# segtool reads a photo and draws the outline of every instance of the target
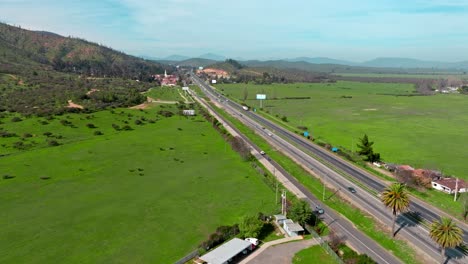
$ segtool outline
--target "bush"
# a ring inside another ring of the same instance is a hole
[[[5,176],[4,174],[2,178],[5,179],[10,179],[15,178],[15,176],[6,174]]]
[[[138,119],[134,121],[135,125],[141,125],[144,123],[140,120]]]
[[[18,117],[13,117],[11,120],[11,122],[18,122],[22,121],[22,119]]]
[[[112,124],[112,127],[117,131],[121,130],[120,126],[116,124]]]
[[[97,130],[96,132],[95,130],[93,134],[96,135],[103,135],[103,133],[102,132]]]
[[[43,135],[47,137],[53,136],[51,135],[54,133],[51,132],[44,132]]]
[[[49,140],[48,143],[49,146],[59,146],[60,144],[58,141],[54,140]]]
[[[94,124],[90,123],[89,123],[86,125],[87,127],[92,129],[97,128]]]
[[[122,127],[122,130],[124,130],[128,131],[133,130],[129,125],[126,125]]]
[[[24,133],[22,137],[24,138],[28,138],[32,137],[32,134],[28,133]]]

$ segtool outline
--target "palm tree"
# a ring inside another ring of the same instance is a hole
[[[440,222],[438,221],[433,222],[431,226],[429,235],[435,242],[441,246],[442,250],[442,257],[444,258],[446,248],[455,247],[459,245],[463,242],[462,234],[462,230],[449,218],[441,218]]]
[[[408,209],[410,201],[405,185],[400,183],[394,183],[386,188],[382,193],[381,199],[385,206],[392,209],[393,217],[392,234],[394,238],[395,235],[395,226],[397,214]]]

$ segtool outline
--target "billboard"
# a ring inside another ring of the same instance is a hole
[[[266,94],[256,94],[256,99],[259,100],[265,100],[266,98]]]
[[[183,92],[184,91],[188,91],[189,89],[189,87],[182,87]]]
[[[217,82],[217,80],[212,80],[211,82],[212,84],[216,84]]]

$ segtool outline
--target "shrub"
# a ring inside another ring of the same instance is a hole
[[[124,130],[128,131],[133,130],[129,125],[126,125],[122,127],[122,130]]]
[[[5,176],[4,174],[2,178],[5,179],[10,179],[15,178],[15,176],[6,174]]]
[[[13,117],[11,120],[11,122],[18,122],[22,121],[22,119],[18,117]]]
[[[47,180],[51,178],[50,176],[41,176],[40,179],[45,180]]]
[[[140,120],[138,119],[134,121],[135,125],[141,125],[144,123]]]
[[[58,141],[54,140],[49,140],[48,143],[49,146],[59,146],[60,144]]]
[[[23,138],[28,138],[32,137],[32,134],[28,133],[24,133],[23,136]]]
[[[86,126],[89,128],[94,129],[92,128],[97,128],[94,124],[90,123],[89,122]]]
[[[112,124],[112,127],[117,131],[121,130],[120,126],[116,124]]]
[[[51,135],[54,133],[51,132],[44,132],[43,135],[47,137],[53,136]]]
[[[103,135],[103,133],[102,132],[97,130],[98,131],[94,131],[94,135]]]

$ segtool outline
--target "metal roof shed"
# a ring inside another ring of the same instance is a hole
[[[246,249],[247,249],[253,245],[249,242],[238,238],[234,238],[218,247],[206,254],[199,258],[205,261],[209,264],[222,264],[226,263],[231,259]]]

